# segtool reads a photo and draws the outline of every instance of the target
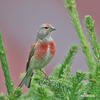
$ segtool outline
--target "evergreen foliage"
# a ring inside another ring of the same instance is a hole
[[[8,94],[12,93],[13,91],[13,86],[10,75],[9,70],[9,68],[6,55],[6,51],[2,42],[2,38],[1,33],[0,31],[0,59],[2,67],[4,73],[5,79],[5,84],[7,88]]]
[[[12,84],[9,72],[9,67],[7,62],[6,55],[4,47],[2,43],[2,38],[0,33],[0,57],[1,63],[5,78],[5,82],[7,89],[9,95],[7,96],[3,94],[0,95],[0,100],[100,100],[100,46],[98,40],[97,40],[95,31],[94,22],[91,16],[89,15],[85,17],[85,24],[87,29],[87,33],[89,36],[89,40],[91,43],[91,45],[89,45],[83,32],[78,15],[78,13],[76,9],[76,5],[75,0],[65,0],[65,6],[68,10],[71,17],[71,19],[75,28],[77,32],[77,34],[80,40],[81,46],[81,48],[86,58],[86,60],[89,70],[88,72],[77,71],[75,74],[71,74],[70,72],[71,70],[71,66],[72,62],[74,59],[74,57],[78,51],[79,50],[77,45],[73,45],[70,49],[66,56],[64,61],[60,64],[57,65],[54,70],[49,76],[49,80],[45,78],[45,76],[40,70],[36,70],[36,73],[33,75],[30,89],[28,91],[26,94],[22,92],[22,89],[18,88],[14,89]],[[93,54],[92,52],[93,50]]]

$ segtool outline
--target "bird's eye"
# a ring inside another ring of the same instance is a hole
[[[50,27],[45,27],[43,28],[48,29]]]

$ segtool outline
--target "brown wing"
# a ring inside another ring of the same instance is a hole
[[[27,72],[31,58],[34,54],[35,48],[34,48],[37,41],[35,41],[32,45],[30,51],[28,61],[26,65],[26,72]]]

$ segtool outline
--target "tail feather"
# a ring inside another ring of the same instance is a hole
[[[31,75],[27,75],[29,74],[27,72],[25,76],[19,85],[17,86],[21,88],[25,83],[25,86],[27,86],[27,88],[30,88],[31,81],[33,74],[32,72]]]
[[[29,76],[26,83],[25,81],[25,86],[27,86],[27,88],[30,88],[31,80],[32,80],[33,72],[30,77]]]

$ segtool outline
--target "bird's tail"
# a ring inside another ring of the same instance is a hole
[[[29,74],[28,76],[28,71],[25,76],[21,82],[21,83],[17,86],[21,88],[25,83],[25,86],[27,86],[27,88],[30,88],[31,80],[33,75],[33,71],[30,76]]]

